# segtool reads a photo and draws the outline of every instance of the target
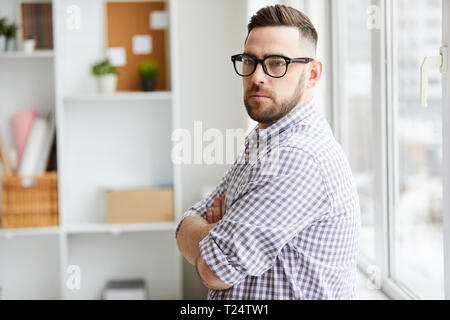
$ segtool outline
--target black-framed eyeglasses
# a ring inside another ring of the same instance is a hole
[[[287,72],[289,63],[302,63],[306,64],[315,59],[312,58],[290,58],[278,55],[272,55],[268,56],[263,59],[256,59],[256,57],[246,54],[235,54],[237,55],[230,56],[237,74],[243,77],[247,77],[253,74],[255,71],[258,63],[261,63],[263,68],[264,72],[271,77],[276,78],[282,78]]]

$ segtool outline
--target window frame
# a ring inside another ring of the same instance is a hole
[[[450,194],[450,137],[450,111],[449,107],[450,105],[450,70],[448,70],[442,74],[442,96],[443,106],[442,110],[443,126],[443,164],[448,164],[443,166],[443,214],[444,236],[444,281],[445,299],[450,299],[450,197],[444,196]],[[450,47],[450,1],[443,1],[442,6],[443,15],[442,20],[442,46]],[[447,58],[447,67],[449,63],[448,56]]]
[[[374,221],[374,243],[375,261],[369,258],[361,251],[358,257],[358,266],[361,272],[373,280],[378,281],[381,290],[393,299],[420,299],[417,295],[400,282],[395,280],[392,276],[390,259],[394,254],[394,213],[395,203],[399,193],[395,182],[398,171],[398,151],[394,142],[396,133],[394,124],[396,123],[395,104],[397,91],[394,77],[397,67],[394,63],[397,54],[395,37],[396,37],[394,8],[392,0],[371,0],[370,3],[380,8],[381,30],[373,29],[371,35],[372,57],[372,118],[374,169],[374,202],[376,215]],[[345,41],[343,12],[344,8],[344,1],[329,1],[331,8],[331,21],[329,27],[331,38],[331,76],[332,82],[331,87],[330,122],[337,139],[345,149],[348,144],[343,133],[347,125],[340,120],[345,118],[344,88],[342,59],[345,55]],[[444,173],[443,209],[444,245],[444,264],[445,298],[450,300],[450,241],[450,197],[444,197],[450,193],[450,140],[444,137],[450,137],[450,111],[444,106],[450,106],[450,72],[446,72],[442,78],[443,102],[443,161]],[[449,1],[442,0],[443,18],[443,44],[449,47],[450,39],[450,5]],[[370,273],[377,267],[377,274]]]

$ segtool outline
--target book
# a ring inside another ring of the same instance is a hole
[[[22,23],[23,39],[32,38],[36,40],[36,49],[53,49],[53,39],[52,16],[52,4],[49,2],[44,2],[42,3],[21,3]]]
[[[37,117],[34,122],[29,136],[27,140],[23,156],[20,165],[18,169],[18,174],[21,176],[32,176],[43,173],[45,171],[40,171],[40,165],[42,153],[45,144],[45,140],[48,134],[48,129],[49,125],[46,119],[41,117]]]
[[[13,117],[13,121],[14,137],[15,147],[17,154],[17,161],[14,168],[19,168],[23,155],[27,141],[33,125],[33,123],[37,116],[36,110],[22,110],[15,113]]]
[[[58,167],[57,162],[57,146],[56,133],[53,138],[53,141],[49,157],[48,158],[47,166],[46,171],[57,171]]]
[[[54,113],[50,112],[46,119],[48,125],[46,135],[43,142],[42,149],[37,165],[37,169],[36,170],[37,174],[41,174],[45,172],[47,167],[49,157],[52,149],[53,143],[56,137],[56,126]]]

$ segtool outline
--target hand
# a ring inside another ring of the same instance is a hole
[[[215,197],[213,201],[213,208],[208,208],[207,211],[206,216],[206,220],[210,223],[216,223],[222,219],[224,215],[225,211],[225,198],[226,194],[224,193],[219,197]]]

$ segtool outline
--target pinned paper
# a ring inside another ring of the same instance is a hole
[[[168,26],[167,11],[152,11],[150,14],[149,21],[151,30],[152,29],[166,29]]]
[[[152,51],[152,37],[149,35],[135,35],[132,40],[133,52],[135,54],[150,54]]]
[[[117,67],[126,65],[126,51],[124,47],[111,47],[107,49],[107,56],[113,66],[117,66]]]

